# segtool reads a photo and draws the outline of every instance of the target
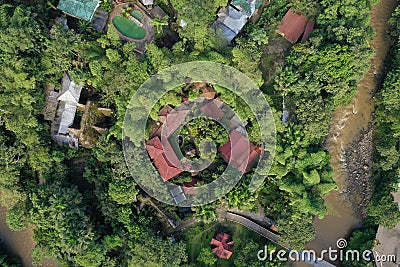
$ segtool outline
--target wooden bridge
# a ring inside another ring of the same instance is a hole
[[[249,219],[240,215],[233,213],[228,211],[227,213],[226,211],[225,219],[238,223],[246,227],[262,236],[278,245],[288,250],[290,250],[289,245],[279,242],[279,236],[273,232],[263,227]]]
[[[235,213],[227,211],[225,214],[225,219],[234,222],[238,223],[262,236],[280,246],[284,248],[290,252],[291,250],[289,244],[283,243],[279,241],[279,235],[265,228],[251,220],[245,217]],[[305,262],[313,266],[318,267],[335,267],[335,265],[323,260],[319,260],[316,256],[312,257],[308,256],[307,251],[299,251],[300,257]]]

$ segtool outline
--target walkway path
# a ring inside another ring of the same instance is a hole
[[[275,243],[284,248],[289,250],[289,246],[290,245],[279,242],[279,236],[271,231],[270,231],[256,223],[242,216],[228,211],[227,213],[226,211],[225,219],[238,223],[252,230],[262,236]]]
[[[279,236],[273,232],[246,218],[242,216],[228,211],[225,215],[225,219],[231,221],[238,223],[257,233],[262,236],[289,251],[291,251],[289,244],[283,243],[279,241]],[[336,266],[324,260],[318,260],[318,258],[313,256],[309,257],[307,252],[301,250],[299,258],[304,259],[303,261],[313,266],[320,267],[334,267]]]

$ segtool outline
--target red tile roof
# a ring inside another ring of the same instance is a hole
[[[216,91],[211,87],[207,87],[203,89],[203,95],[205,98],[209,98],[211,99],[215,98],[216,95]]]
[[[273,232],[278,232],[278,229],[273,223],[270,228],[270,230],[275,231]]]
[[[165,121],[163,127],[163,134],[167,137],[171,136],[179,127],[181,123],[185,121],[185,117],[192,111],[190,110],[172,110],[174,111],[170,112]]]
[[[200,108],[201,112],[205,115],[207,115],[207,116],[217,120],[222,118],[224,115],[224,114],[220,107],[218,107],[214,101],[211,101],[209,102]]]
[[[191,195],[195,194],[196,190],[195,185],[197,184],[198,180],[194,178],[193,178],[191,182],[186,182],[182,184],[184,185],[183,189],[185,193]]]
[[[161,141],[160,141],[159,137],[155,137],[151,139],[146,143],[146,148],[149,154],[149,155],[163,180],[167,181],[171,179],[179,174],[183,171],[178,163],[179,161],[175,153],[168,153],[168,160],[164,152]],[[168,144],[164,144],[164,146],[168,147],[169,143]],[[173,163],[175,164],[171,164],[171,160]]]
[[[207,84],[207,82],[203,81],[199,82],[194,82],[192,83],[195,87],[200,88],[202,88],[206,86]]]
[[[171,164],[169,162],[166,158],[164,153],[162,155],[154,159],[153,162],[157,169],[158,169],[159,173],[163,180],[167,181],[171,179],[176,176],[182,172],[182,170],[169,165]]]
[[[302,34],[304,33],[308,20],[308,18],[293,12],[291,8],[285,15],[282,20],[280,25],[278,27],[278,32],[283,35],[290,41],[293,43],[297,42]]]
[[[310,33],[313,31],[315,25],[315,21],[313,20],[309,20],[307,24],[301,40],[301,42],[306,42]]]
[[[216,237],[211,240],[211,246],[212,250],[216,256],[220,258],[229,259],[232,254],[233,251],[234,241],[227,242],[231,236],[225,233],[218,233]]]
[[[161,141],[160,140],[158,137],[156,137],[151,139],[147,142],[146,146],[148,153],[151,159],[154,159],[164,153]]]
[[[229,141],[225,144],[219,148],[220,153],[227,163],[231,161],[232,166],[241,172],[245,173],[249,171],[254,167],[255,167],[258,161],[261,154],[262,150],[253,144],[244,136],[238,131],[235,130],[230,133]],[[246,160],[247,155],[243,152],[247,150],[249,148],[249,153],[247,161]],[[233,150],[234,154],[230,155]]]
[[[163,107],[160,111],[158,117],[160,122],[164,123],[167,117],[167,115],[173,111],[173,108],[171,106],[167,105]]]

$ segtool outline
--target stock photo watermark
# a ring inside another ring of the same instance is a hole
[[[396,262],[396,255],[380,255],[376,254],[371,250],[344,250],[347,246],[347,241],[342,238],[337,240],[337,248],[335,249],[331,247],[318,253],[314,250],[290,250],[288,251],[283,249],[279,250],[268,250],[267,246],[257,252],[257,257],[259,261],[272,261],[276,258],[280,261],[286,262],[287,261],[301,261],[311,263],[315,263],[320,262],[326,260],[333,262],[338,261],[361,261],[363,260],[368,262],[372,261],[379,262]]]

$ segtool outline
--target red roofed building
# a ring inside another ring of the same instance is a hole
[[[168,115],[166,120],[164,121],[163,130],[162,134],[166,137],[170,137],[181,125],[182,124],[184,124],[185,118],[191,111],[192,110],[172,110]]]
[[[158,157],[164,153],[161,141],[160,140],[158,137],[155,137],[151,139],[146,143],[146,148],[151,159],[154,159]]]
[[[151,139],[146,143],[146,148],[150,157],[153,161],[154,164],[163,180],[167,181],[171,179],[179,174],[183,171],[180,165],[175,163],[180,162],[175,153],[168,153],[168,157],[165,155],[162,144],[159,137],[155,137]],[[170,160],[174,162],[174,164],[170,164]]]
[[[211,248],[214,253],[217,257],[225,259],[229,259],[231,256],[233,251],[234,241],[228,241],[230,237],[231,236],[225,233],[218,233],[215,238],[212,239],[210,245],[211,243]]]
[[[171,106],[167,105],[165,106],[161,109],[159,113],[158,118],[160,122],[164,123],[169,113],[170,113],[174,110],[173,109]]]
[[[185,194],[192,195],[194,195],[196,191],[195,185],[197,184],[198,180],[194,178],[193,178],[191,182],[187,182],[183,183],[184,187],[183,188],[183,192],[184,190]]]
[[[249,172],[257,164],[259,159],[262,152],[262,149],[256,146],[252,143],[241,133],[235,130],[230,133],[229,141],[225,144],[219,148],[219,153],[220,152],[225,161],[229,163],[231,160],[231,165],[241,172],[244,173]],[[247,149],[249,152],[248,159],[245,152]]]
[[[307,24],[301,40],[302,43],[307,41],[309,35],[313,30],[315,25],[315,21],[313,20],[309,20]]]
[[[309,20],[307,17],[294,13],[292,9],[289,10],[282,19],[281,23],[278,27],[278,32],[287,38],[291,43],[296,43],[299,39],[303,34],[302,42],[305,41],[313,29],[315,23],[312,21],[308,24]],[[305,32],[307,26],[307,34]]]
[[[278,228],[273,224],[270,226],[270,230],[272,230],[272,231],[277,233],[278,232]]]
[[[221,119],[224,115],[224,114],[221,108],[217,106],[215,102],[213,101],[211,101],[209,102],[200,108],[201,112],[205,115],[216,120]]]
[[[201,82],[194,82],[192,83],[195,87],[200,88],[205,88],[203,87],[207,86],[207,82],[203,81],[199,81]]]
[[[216,91],[211,87],[207,87],[203,89],[203,96],[206,98],[214,99],[216,95]]]

